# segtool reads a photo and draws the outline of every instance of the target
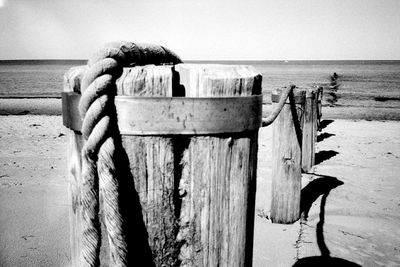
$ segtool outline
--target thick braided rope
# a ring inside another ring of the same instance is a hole
[[[296,86],[294,85],[292,85],[288,87],[283,89],[281,94],[279,102],[275,109],[274,109],[268,117],[262,120],[262,127],[265,127],[273,123],[273,122],[277,117],[281,111],[286,101],[289,96],[289,94],[293,92],[293,90]]]
[[[124,219],[121,215],[119,200],[119,185],[118,180],[124,177],[116,177],[117,170],[114,161],[116,157],[116,135],[119,134],[116,122],[116,116],[113,106],[113,98],[115,94],[115,80],[121,75],[123,66],[168,63],[176,64],[181,62],[178,56],[169,50],[161,46],[121,42],[111,44],[96,53],[88,62],[88,68],[82,79],[81,88],[82,95],[79,105],[79,110],[83,120],[82,133],[86,141],[82,149],[82,178],[83,182],[81,191],[82,205],[83,209],[82,214],[83,221],[82,226],[82,249],[80,263],[84,266],[100,266],[99,256],[101,240],[99,213],[99,188],[103,198],[103,209],[110,247],[111,266],[128,266],[127,258],[128,246],[124,233]]]

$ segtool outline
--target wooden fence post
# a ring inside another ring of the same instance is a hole
[[[81,232],[82,212],[80,202],[80,188],[82,183],[81,174],[81,150],[83,146],[84,140],[80,132],[75,131],[70,128],[67,131],[68,143],[67,156],[68,176],[69,186],[68,190],[71,204],[69,219],[70,219],[70,233],[71,255],[71,266],[81,266],[80,260],[81,242]],[[64,76],[63,91],[67,93],[79,92],[81,78],[85,70],[85,66],[71,68]],[[73,124],[72,119],[71,121],[65,116],[63,116],[64,125],[68,123]],[[62,103],[63,107],[63,114],[69,104],[63,99]],[[76,109],[76,115],[79,115]]]
[[[301,170],[301,145],[302,139],[301,128],[303,117],[303,112],[306,92],[295,88],[276,119],[273,124],[272,153],[272,195],[270,215],[272,222],[277,223],[292,223],[299,219],[300,215]],[[272,102],[276,104],[279,100],[280,91],[279,89],[272,92]]]
[[[262,102],[261,93],[261,76],[251,67],[237,66],[181,64],[174,66],[149,66],[124,68],[122,75],[116,82],[117,96],[115,100],[123,149],[120,174],[122,213],[125,217],[129,231],[125,234],[130,243],[128,256],[144,266],[252,266],[252,255],[258,140],[258,128],[261,123],[261,108]],[[71,237],[73,266],[80,266],[79,260],[82,208],[80,202],[80,151],[84,141],[78,129],[70,129],[70,177],[72,206],[71,213]],[[174,123],[181,125],[183,133],[145,133],[135,134],[123,132],[125,128],[137,127],[137,123],[147,123],[147,120],[130,122],[141,110],[131,108],[128,98],[118,96],[160,96],[164,104],[154,106],[158,99],[153,97],[153,109],[147,115],[159,114],[170,120],[169,124],[156,118],[152,125],[162,130],[173,131],[169,126]],[[201,106],[211,114],[205,119],[204,114],[197,114],[195,109],[187,114],[187,107],[179,111],[179,106],[192,107],[203,97],[214,97]],[[64,111],[70,115],[64,117],[64,123],[74,128],[78,111],[69,111],[68,100],[63,99]],[[65,91],[71,92],[79,79],[79,75],[70,72],[66,74]],[[105,231],[103,233],[100,265],[107,264],[109,251]],[[192,121],[200,116],[203,124],[208,130],[202,133],[201,128],[191,128]],[[185,98],[164,98],[176,96],[196,97],[185,102],[180,100]],[[235,118],[223,123],[224,117],[236,114]],[[213,132],[217,127],[227,128],[226,132]],[[163,106],[168,101],[176,103],[168,107]]]
[[[317,89],[305,89],[306,95],[304,109],[304,117],[302,129],[302,168],[304,172],[309,172],[315,163],[315,145],[317,133],[317,119],[318,113],[317,93]]]
[[[323,88],[321,85],[317,90],[317,123],[317,131],[321,131],[320,123],[322,119],[322,104],[323,92]]]
[[[252,266],[253,233],[258,139],[258,131],[253,131],[246,134],[221,136],[195,136],[191,138],[182,158],[182,176],[180,182],[180,191],[186,195],[182,200],[182,205],[179,222],[180,228],[178,235],[179,241],[186,243],[181,249],[181,266]],[[227,66],[188,65],[182,64],[177,66],[176,71],[180,74],[181,84],[185,87],[186,97],[195,97],[248,96],[261,94],[261,77],[253,68],[240,66],[235,67]]]

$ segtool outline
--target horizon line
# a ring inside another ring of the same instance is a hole
[[[192,62],[228,62],[232,61],[239,62],[293,62],[316,61],[314,62],[323,61],[400,61],[400,59],[183,59],[183,61]],[[86,61],[89,59],[77,59],[55,58],[36,58],[32,59],[25,58],[27,59],[0,59],[0,62],[4,62],[27,61]]]

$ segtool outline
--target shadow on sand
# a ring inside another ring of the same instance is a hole
[[[331,150],[321,150],[315,154],[315,165],[317,165],[339,154],[337,151]]]
[[[361,265],[359,265],[353,262],[339,258],[335,257],[325,256],[315,256],[313,257],[309,257],[300,259],[292,266],[295,267],[309,267],[313,266],[330,267],[361,267]]]
[[[320,130],[324,129],[325,128],[330,124],[335,121],[333,120],[322,120],[320,123]]]
[[[316,230],[317,242],[319,248],[321,252],[321,256],[315,256],[299,259],[292,267],[309,266],[333,266],[356,267],[361,265],[339,258],[330,256],[330,252],[325,243],[323,232],[326,200],[331,190],[343,184],[343,182],[332,176],[320,176],[320,177],[310,182],[301,192],[301,210],[303,219],[306,219],[312,204],[318,197],[322,195],[320,210],[320,220],[317,224]]]
[[[327,133],[326,132],[319,134],[317,137],[317,142],[320,142],[330,137],[335,136],[335,134]]]
[[[303,219],[307,219],[309,211],[313,203],[317,200],[319,196],[327,194],[333,189],[343,184],[344,183],[336,178],[337,177],[322,175],[317,175],[320,177],[308,183],[301,191],[300,210]]]

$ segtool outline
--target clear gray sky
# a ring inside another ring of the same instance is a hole
[[[93,50],[110,41],[121,40],[162,44],[176,52],[184,59],[296,60],[367,59],[400,59],[400,0],[159,0],[27,0],[0,0],[0,59],[87,59]]]

